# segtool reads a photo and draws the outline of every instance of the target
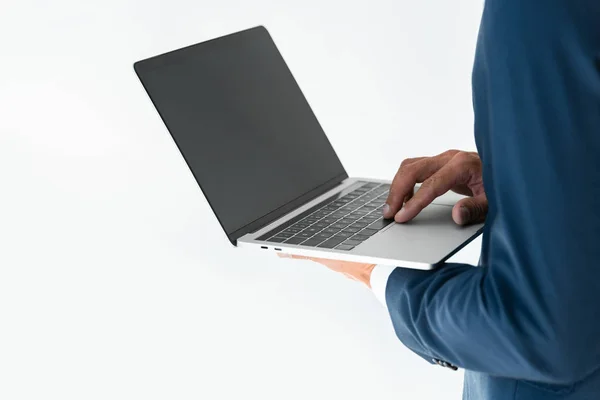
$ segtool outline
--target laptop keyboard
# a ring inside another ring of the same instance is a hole
[[[292,220],[261,237],[260,240],[271,242],[349,251],[363,242],[394,221],[382,218],[382,209],[388,195],[390,184],[385,184],[358,182],[362,185],[347,194],[316,206],[314,210],[310,210],[309,214],[296,221]]]

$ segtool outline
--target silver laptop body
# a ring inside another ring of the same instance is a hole
[[[389,185],[389,181],[370,179],[347,178],[337,187],[259,230],[245,235],[238,240],[237,246],[307,256],[356,262],[398,266],[416,269],[432,269],[446,260],[478,236],[483,231],[483,223],[464,227],[458,226],[452,219],[452,208],[463,196],[453,193],[449,193],[440,197],[427,207],[413,220],[404,224],[390,223],[363,242],[356,245],[350,250],[341,250],[334,248],[310,247],[282,242],[270,242],[269,238],[277,238],[279,232],[285,232],[284,227],[294,227],[293,221],[300,222],[333,201],[341,193],[349,191],[359,182],[375,183]],[[340,243],[339,247],[352,240],[352,236]],[[331,239],[323,239],[321,245]],[[377,208],[374,213],[382,214]],[[360,234],[359,230],[355,235]],[[364,229],[368,229],[371,224]]]

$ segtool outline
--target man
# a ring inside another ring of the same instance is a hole
[[[486,400],[491,399],[600,399],[600,0],[487,0],[482,19],[473,74],[475,133],[478,153],[450,151],[438,156],[405,160],[393,181],[384,215],[401,224],[413,218],[436,197],[449,190],[473,196],[454,206],[453,219],[461,225],[486,218],[480,266],[447,263],[433,272],[322,260],[316,260],[366,284],[383,297],[399,339],[427,361],[451,368],[465,368],[464,399]],[[412,197],[412,189],[417,181],[424,184]]]

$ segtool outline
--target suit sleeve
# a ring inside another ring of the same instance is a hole
[[[600,16],[598,3],[582,0],[570,2],[553,0],[541,4],[532,0],[488,0],[485,7],[473,76],[476,138],[483,164],[484,182],[490,205],[484,233],[481,265],[447,264],[432,272],[396,268],[389,277],[386,290],[386,302],[397,335],[403,343],[427,360],[440,359],[460,367],[497,376],[568,385],[584,378],[600,367],[600,72],[597,65],[599,31],[595,22]]]

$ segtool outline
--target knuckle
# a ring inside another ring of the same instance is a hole
[[[400,169],[402,169],[407,167],[415,160],[412,158],[409,158],[405,159],[401,162]]]
[[[412,172],[416,170],[420,164],[422,160],[420,160],[416,158],[409,158],[402,161],[400,168],[401,171],[408,171]]]
[[[460,152],[459,150],[454,149],[450,149],[440,154],[440,156],[453,156]]]
[[[433,177],[426,180],[421,184],[417,193],[424,193],[425,191],[429,191],[435,183],[435,179],[437,179]]]
[[[422,184],[421,189],[425,189],[424,195],[425,194],[434,193],[437,189],[442,183],[440,177],[436,175],[434,175],[428,179]]]
[[[415,172],[416,170],[414,165],[406,165],[402,167],[401,167],[397,174],[398,182],[399,183],[404,182],[408,180],[414,179]]]
[[[473,157],[470,153],[462,151],[461,151],[457,153],[456,153],[454,157],[455,161],[460,164],[468,164],[472,163],[473,159]]]
[[[467,152],[461,151],[454,156],[454,160],[459,164],[467,167],[471,169],[477,169],[481,167],[481,161],[477,153]]]
[[[431,190],[431,187],[432,183],[431,178],[430,178],[425,181],[426,182],[421,183],[421,187],[420,185],[415,196],[422,196],[426,191]]]

